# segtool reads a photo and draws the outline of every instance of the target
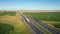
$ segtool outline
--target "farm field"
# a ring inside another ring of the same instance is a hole
[[[12,11],[2,11],[4,12],[0,12],[0,16],[8,15],[11,16],[15,16],[16,14],[16,12]]]
[[[47,24],[53,25],[55,27],[60,29],[60,12],[24,12],[25,15],[30,16],[39,20]]]
[[[21,16],[17,13],[19,12],[14,12],[12,11],[8,12],[4,11],[6,12],[0,12],[0,27],[1,25],[0,30],[0,34],[32,34],[32,33],[27,26],[21,19]]]

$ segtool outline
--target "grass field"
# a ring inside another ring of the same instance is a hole
[[[11,32],[14,28],[12,25],[6,24],[0,22],[0,34],[10,34]]]
[[[0,24],[2,23],[3,25],[0,25],[0,26],[2,26],[0,27],[0,34],[1,34],[2,31],[2,34],[32,34],[32,33],[27,26],[21,19],[22,19],[21,16],[17,12],[15,13],[15,12],[7,12],[7,14],[6,15],[3,12],[2,14],[0,13],[1,14],[0,16]],[[13,26],[13,30],[10,31],[11,28],[9,25]],[[6,30],[9,30],[9,31],[5,31],[5,28]],[[1,30],[2,28],[1,27],[3,27],[3,30]],[[7,26],[4,25],[5,23]],[[9,14],[10,13],[10,14]],[[4,15],[3,14],[4,14]],[[7,28],[7,29],[6,28]],[[5,32],[5,33],[4,33]]]
[[[5,12],[0,12],[0,16],[8,15],[11,16],[15,16],[16,14],[16,12],[10,11],[3,11]]]
[[[28,16],[32,16],[32,17],[37,19],[41,21],[48,21],[51,23],[50,21],[52,21],[55,22],[55,23],[53,23],[54,25],[53,26],[57,28],[60,28],[60,12],[26,12],[24,14]],[[57,22],[59,22],[58,24]],[[55,24],[56,22],[57,24]]]

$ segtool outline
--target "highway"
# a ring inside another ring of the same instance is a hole
[[[31,27],[35,34],[47,34],[45,32],[38,28],[33,24],[32,23],[33,21],[44,28],[50,32],[52,33],[50,34],[60,34],[60,31],[44,23],[38,20],[37,19],[30,16],[27,16],[23,14],[21,14],[21,15],[28,25]],[[31,20],[28,22],[27,19]]]
[[[26,18],[28,18],[24,15],[21,15],[28,25],[31,27],[35,34],[44,34],[44,32],[39,29],[30,22],[27,22]]]
[[[35,21],[35,22],[43,27],[49,31],[53,34],[60,34],[60,31],[44,23],[43,23],[40,21],[32,17],[28,16],[27,16],[29,19]]]

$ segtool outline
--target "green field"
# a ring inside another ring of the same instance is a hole
[[[31,12],[33,13],[25,13],[25,14],[33,17],[39,20],[44,21],[60,21],[60,12],[48,12],[42,13],[44,12],[35,13]]]
[[[49,21],[60,22],[60,12],[25,12],[24,14],[28,16],[30,16],[37,19],[41,21]],[[55,24],[54,22],[53,26],[59,28],[60,28],[60,23]]]
[[[23,22],[21,17],[19,13],[18,12],[8,11],[3,11],[5,12],[0,12],[0,34],[32,34],[32,33],[29,29],[27,25]]]
[[[0,34],[28,34],[28,33],[31,34],[31,33],[29,33],[28,29],[26,29],[26,25],[24,23],[21,22],[21,23],[20,22],[18,23],[18,22],[0,22]],[[26,30],[27,30],[27,31]]]
[[[5,12],[0,12],[0,16],[8,15],[11,16],[15,16],[16,14],[16,12],[10,11],[3,11]]]
[[[6,24],[0,22],[0,34],[10,34],[13,29],[14,29],[12,25]]]

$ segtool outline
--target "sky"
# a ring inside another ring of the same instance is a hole
[[[0,0],[0,10],[60,10],[60,0]]]

